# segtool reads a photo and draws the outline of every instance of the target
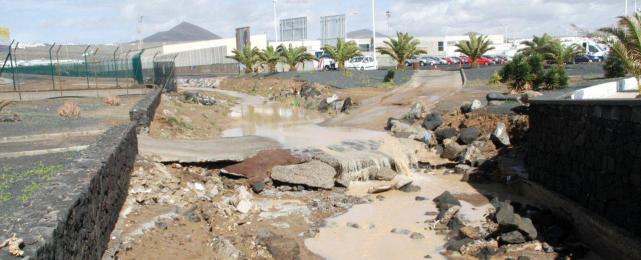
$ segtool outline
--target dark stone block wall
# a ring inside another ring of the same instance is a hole
[[[84,150],[77,161],[65,167],[65,170],[53,178],[48,185],[33,195],[29,207],[21,207],[12,214],[15,218],[0,220],[0,230],[5,234],[15,234],[25,240],[25,255],[32,259],[99,259],[109,243],[109,236],[114,227],[127,194],[130,176],[137,152],[136,124],[130,124],[113,127],[100,136],[97,142]],[[2,250],[0,259],[15,259]]]
[[[133,108],[129,111],[130,120],[138,126],[149,126],[154,117],[155,112],[160,103],[161,99],[162,90],[159,88],[155,88],[143,98],[135,104]]]
[[[572,101],[566,100],[536,100],[530,104],[530,127],[528,141],[526,163],[530,179],[549,189],[565,196],[641,239],[641,101],[627,100]]]

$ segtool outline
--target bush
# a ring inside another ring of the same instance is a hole
[[[497,85],[501,83],[502,82],[502,78],[500,73],[497,71],[496,71],[490,76],[489,83],[491,85]]]
[[[511,88],[514,90],[521,90],[525,89],[527,84],[532,80],[532,69],[528,61],[527,57],[520,55],[516,55],[510,63],[503,67],[499,73],[504,83],[510,82]]]
[[[605,77],[608,78],[612,78],[625,77],[626,73],[626,70],[623,62],[618,56],[611,52],[610,53],[607,58],[605,65],[604,63],[603,68],[605,72]]]
[[[564,68],[560,66],[556,65],[554,65],[546,72],[545,73],[543,79],[544,84],[547,89],[555,89],[564,87],[568,85],[568,76],[567,76]]]
[[[543,86],[548,89],[553,89],[567,86],[568,82],[568,77],[563,67],[556,65],[547,70],[544,67],[544,59],[541,55],[535,54],[527,56],[519,54],[514,57],[511,63],[508,64],[498,73],[501,78],[501,82],[508,83],[509,81],[512,90],[519,91],[524,90],[530,87],[535,90],[539,90]]]
[[[538,90],[544,82],[545,71],[544,70],[544,62],[545,60],[543,56],[539,54],[533,54],[527,57],[527,62],[531,69],[531,77],[530,84],[533,89]]]
[[[384,82],[386,83],[391,82],[393,82],[393,80],[395,76],[395,71],[393,70],[388,70],[384,78]]]
[[[61,117],[79,117],[80,115],[80,107],[76,104],[70,101],[65,101],[57,110],[58,115]]]

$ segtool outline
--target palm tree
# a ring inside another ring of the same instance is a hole
[[[553,61],[561,67],[565,67],[565,63],[573,62],[577,56],[583,55],[586,51],[581,46],[577,44],[573,44],[568,46],[564,46],[560,41],[556,40],[548,44],[543,50],[547,59]]]
[[[289,66],[289,71],[297,71],[297,65],[306,61],[317,60],[315,56],[307,52],[307,48],[303,46],[297,47],[293,47],[290,43],[288,48],[282,45],[278,46],[277,50],[281,55],[281,61]]]
[[[280,60],[281,58],[281,54],[277,49],[272,46],[268,46],[263,50],[259,52],[259,56],[260,60],[261,63],[267,65],[269,72],[273,72],[272,73],[276,71],[276,66]]]
[[[241,50],[236,49],[232,50],[233,55],[228,57],[235,60],[239,63],[245,66],[245,73],[249,73],[254,72],[254,67],[260,62],[259,55],[259,51],[257,47],[252,48],[248,44]]]
[[[338,65],[338,69],[340,70],[344,69],[346,61],[356,56],[362,55],[355,41],[351,41],[345,42],[344,40],[339,38],[337,41],[336,47],[330,45],[326,45],[321,49],[330,56]]]
[[[417,48],[421,41],[415,39],[407,33],[397,32],[397,36],[396,39],[390,38],[389,41],[382,42],[387,46],[378,47],[376,50],[380,53],[385,55],[389,55],[392,59],[396,60],[398,69],[404,69],[406,61],[417,55],[426,54],[426,51]]]
[[[541,36],[542,37],[533,36],[533,39],[530,41],[526,41],[520,42],[523,44],[527,46],[527,47],[521,50],[520,52],[527,56],[529,56],[532,54],[537,53],[543,55],[545,55],[545,50],[549,44],[553,41],[552,37],[546,33]]]
[[[641,17],[640,13],[636,13],[632,16],[620,17],[618,27],[604,28],[598,30],[612,36],[617,39],[608,42],[613,53],[622,60],[627,71],[634,75],[637,80],[639,93],[641,94]]]
[[[474,66],[478,66],[478,59],[480,58],[488,51],[495,49],[495,47],[490,47],[491,41],[487,40],[487,36],[474,34],[473,33],[469,35],[469,40],[461,41],[455,45],[458,49],[455,51],[462,53],[466,55],[471,59]]]

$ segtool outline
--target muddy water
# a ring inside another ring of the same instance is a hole
[[[453,190],[473,196],[480,196],[477,191],[466,183],[459,181],[460,176],[451,175],[445,176],[430,176],[423,174],[413,174],[414,184],[421,186],[421,191],[413,193],[405,193],[398,191],[391,191],[381,194],[386,198],[382,201],[375,199],[373,203],[357,205],[351,208],[347,213],[327,220],[327,225],[320,229],[318,236],[305,240],[305,245],[313,252],[327,259],[424,259],[425,255],[429,255],[434,259],[445,259],[440,253],[444,250],[445,237],[428,229],[428,224],[424,222],[435,217],[425,215],[426,212],[436,212],[435,204],[430,200],[447,190]],[[471,223],[479,222],[489,205],[475,205],[461,201],[462,207],[460,214]],[[382,182],[356,182],[351,185],[348,193],[359,196],[365,196],[369,187],[382,184]],[[409,235],[396,234],[389,232],[393,229],[405,229],[423,234],[424,239],[411,239]],[[346,226],[348,222],[358,223],[361,228],[357,229]],[[423,196],[429,199],[424,201],[416,201],[414,196]]]
[[[225,93],[235,95],[243,100],[241,104],[234,107],[231,116],[240,120],[240,127],[228,129],[222,133],[224,137],[248,135],[257,135],[271,138],[279,142],[286,148],[315,148],[323,150],[338,159],[344,167],[351,169],[350,174],[357,176],[364,167],[363,162],[374,161],[374,167],[389,167],[390,163],[385,161],[390,159],[420,187],[421,191],[413,193],[406,193],[394,190],[382,194],[386,198],[381,201],[375,199],[373,203],[357,205],[344,214],[327,220],[327,225],[321,229],[318,235],[305,241],[306,247],[311,251],[327,259],[423,259],[427,254],[436,259],[444,258],[440,253],[444,251],[445,237],[429,230],[427,221],[435,217],[425,213],[438,211],[431,199],[448,190],[472,196],[482,196],[473,188],[466,183],[460,181],[460,175],[432,176],[424,174],[411,173],[410,165],[414,163],[397,139],[384,132],[347,127],[325,127],[317,125],[325,118],[316,112],[268,102],[259,98],[235,93]],[[462,208],[459,214],[470,224],[480,222],[489,204],[475,205],[462,201]],[[370,181],[371,182],[352,182],[348,191],[352,196],[368,196],[367,191],[370,187],[386,183]],[[411,239],[409,234],[405,235],[389,232],[394,229],[405,229],[422,234],[424,239]],[[346,226],[348,222],[359,223],[359,229]],[[423,196],[429,199],[424,201],[416,201],[415,196]]]

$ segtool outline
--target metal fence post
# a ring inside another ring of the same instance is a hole
[[[61,49],[62,45],[58,45],[58,48],[56,52],[56,57],[57,71],[59,83],[60,83],[60,76],[61,72],[59,58],[59,52]],[[62,88],[62,84],[59,84],[59,87],[61,96],[63,95]]]
[[[91,45],[87,45],[87,46],[83,52],[83,54],[85,62],[85,71],[86,75],[87,89],[89,89],[89,73],[88,68],[87,57],[88,53],[87,52]]]
[[[0,69],[0,76],[1,76],[5,68],[8,59],[9,60],[11,57],[11,48],[15,40],[12,40],[8,47],[9,51],[3,63],[1,68]],[[12,61],[11,59],[10,64]]]
[[[155,66],[155,60],[158,55],[159,55],[160,51],[157,51],[154,55],[152,59],[152,70],[153,78],[152,80],[154,84],[156,83],[156,79]]]
[[[96,89],[98,88],[97,79],[97,71],[96,66],[97,62],[96,59],[96,55],[99,50],[99,48],[96,48],[93,53],[92,56],[93,61],[92,64],[92,69],[94,73],[94,81]]]
[[[16,80],[17,65],[18,67],[16,53],[20,42],[17,42],[12,53],[13,60],[12,64],[13,62],[12,68],[13,66],[13,79],[14,91],[17,91],[19,96],[19,100],[21,101],[21,92],[19,86],[19,85]]]
[[[114,52],[113,55],[114,70],[116,83],[116,88],[119,88],[118,79],[118,68],[116,56],[117,56],[117,52],[119,51],[120,47],[118,46]]]
[[[55,73],[55,69],[53,65],[52,50],[55,47],[56,43],[54,42],[49,49],[49,53],[50,63],[51,74],[52,84],[53,90],[55,90],[55,79],[54,75]]]

